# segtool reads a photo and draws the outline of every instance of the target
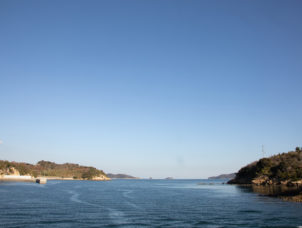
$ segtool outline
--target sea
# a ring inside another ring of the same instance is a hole
[[[72,181],[51,180],[44,184],[13,182],[0,182],[0,227],[212,227],[302,227],[302,203],[286,202],[280,199],[261,195],[253,192],[250,188],[224,184],[223,180],[216,181],[212,180],[120,180],[108,181]]]

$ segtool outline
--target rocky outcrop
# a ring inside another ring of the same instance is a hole
[[[251,181],[252,184],[257,185],[272,185],[273,183],[272,179],[271,181],[267,176],[261,176],[257,178],[256,178]]]
[[[16,168],[12,167],[7,167],[9,168],[4,168],[0,169],[0,174],[1,176],[5,175],[9,175],[20,176],[20,173]]]
[[[111,180],[111,179],[104,175],[100,175],[100,176],[93,177],[92,180],[99,181],[106,181]]]

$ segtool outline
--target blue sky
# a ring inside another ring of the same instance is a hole
[[[213,175],[238,171],[240,167],[261,157],[261,147],[263,143],[267,155],[288,151],[302,145],[301,97],[302,64],[302,1],[169,1],[60,1],[16,1],[0,0],[0,141],[0,158],[6,160],[23,161],[34,163],[40,160],[51,160],[59,163],[70,162],[94,166],[107,172],[126,173],[136,176],[160,178],[171,176],[178,178],[203,178]]]

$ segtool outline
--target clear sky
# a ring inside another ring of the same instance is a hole
[[[44,1],[0,0],[0,159],[34,163],[43,159],[60,163],[71,162],[94,166],[108,172],[129,174],[140,177],[204,178],[212,175],[234,172],[244,165],[262,157],[261,147],[263,143],[266,155],[289,151],[302,144],[302,1],[251,0],[247,1],[136,0],[81,1],[75,0],[50,0]]]

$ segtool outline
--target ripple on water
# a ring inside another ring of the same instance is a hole
[[[196,226],[201,225],[210,225],[214,223],[204,220],[202,220],[197,222],[193,225],[198,225]]]
[[[123,196],[126,198],[133,199],[133,196],[129,195],[133,193],[133,190],[125,190],[123,191],[122,192]]]
[[[67,191],[70,195],[71,193],[70,200],[70,201],[83,204],[84,202],[85,204],[85,202],[79,199],[79,195],[81,195],[77,192],[73,191]]]
[[[244,214],[245,213],[259,213],[259,214],[263,212],[259,210],[241,210],[237,212],[242,213]]]

